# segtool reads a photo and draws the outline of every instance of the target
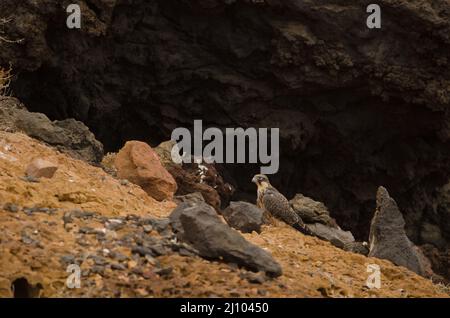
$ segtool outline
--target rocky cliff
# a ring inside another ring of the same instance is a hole
[[[0,241],[0,297],[211,297],[215,296],[224,297],[445,297],[449,295],[445,288],[387,261],[343,251],[319,239],[305,236],[286,225],[264,226],[261,233],[242,234],[242,243],[264,253],[269,268],[275,268],[277,277],[271,277],[251,271],[232,262],[230,264],[197,255],[196,250],[171,236],[170,228],[165,221],[175,207],[172,201],[159,202],[151,198],[138,186],[115,179],[101,169],[72,158],[20,133],[0,132],[0,230],[2,234]],[[24,178],[24,173],[31,157],[43,157],[59,167],[52,178],[35,180]],[[381,288],[368,288],[367,264],[379,265],[381,272]],[[80,269],[80,288],[70,288],[70,265],[78,265]],[[198,235],[197,225],[185,229],[192,238]],[[210,251],[212,247],[203,242],[197,242]],[[246,260],[250,264],[256,260],[251,258]],[[248,248],[241,258],[251,252]],[[223,222],[222,227],[229,228]]]
[[[379,185],[387,187],[405,215],[407,234],[415,244],[427,244],[436,271],[448,276],[449,203],[445,185],[449,183],[450,136],[448,108],[450,101],[450,4],[443,0],[435,1],[381,0],[377,2],[382,7],[382,29],[373,31],[366,27],[366,5],[371,1],[291,0],[240,1],[236,0],[152,0],[82,0],[83,24],[82,30],[67,30],[65,8],[71,1],[22,1],[4,0],[0,5],[1,13],[14,19],[1,27],[13,43],[1,43],[0,60],[5,65],[11,63],[14,69],[13,91],[31,110],[43,112],[51,119],[75,118],[87,124],[108,151],[117,150],[129,139],[145,140],[153,145],[168,139],[173,128],[192,125],[194,119],[202,118],[208,125],[219,127],[280,127],[282,140],[281,169],[273,183],[288,196],[301,192],[325,203],[340,225],[361,240],[367,240],[370,222],[375,206],[374,194]],[[254,189],[249,180],[258,167],[226,166],[227,181],[236,185],[236,197],[254,200]]]

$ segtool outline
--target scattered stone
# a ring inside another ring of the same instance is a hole
[[[136,246],[132,248],[132,253],[137,254],[143,257],[144,257],[147,255],[153,256],[157,256],[152,249],[145,247],[140,246]]]
[[[177,189],[177,184],[172,176],[162,165],[155,151],[147,143],[136,141],[128,141],[122,149],[120,150],[115,159],[115,165],[117,172],[119,178],[126,179],[140,186],[148,194],[158,200],[171,199]]]
[[[36,158],[30,163],[26,169],[26,176],[33,178],[39,179],[40,178],[52,178],[58,168],[58,166],[48,161],[41,158]]]
[[[103,275],[105,270],[104,266],[96,265],[95,265],[90,268],[90,272],[94,273],[95,274]]]
[[[6,203],[3,207],[3,209],[7,211],[12,213],[16,213],[18,212],[20,208],[16,204],[10,203]]]
[[[98,265],[103,266],[107,264],[108,263],[106,259],[102,257],[98,256],[92,255],[88,258],[91,258],[97,266]]]
[[[294,198],[290,202],[291,206],[296,213],[300,216],[305,223],[320,223],[328,226],[329,227],[337,227],[335,220],[330,217],[330,214],[326,206],[322,203],[314,200],[301,194],[296,194]]]
[[[261,233],[261,227],[264,223],[263,218],[264,212],[253,204],[246,202],[238,201],[240,202],[230,202],[230,205],[226,209],[222,211],[222,214],[229,225],[234,228],[244,233],[250,233],[254,231]]]
[[[331,243],[335,246],[343,249],[346,244],[354,242],[355,240],[351,232],[342,230],[338,227],[332,227],[325,225],[321,223],[316,223],[312,224],[308,224],[309,230],[316,236]]]
[[[60,259],[60,260],[64,265],[75,264],[75,256],[71,255],[63,255]]]
[[[119,252],[111,251],[108,256],[117,261],[122,262],[127,261],[130,259],[127,256]]]
[[[255,273],[251,272],[245,272],[240,275],[242,279],[246,279],[247,280],[251,283],[256,284],[262,284],[267,281],[268,278],[264,272],[259,272]]]
[[[170,222],[169,218],[162,218],[160,219],[152,219],[151,223],[154,229],[160,233],[160,234],[163,233],[168,230],[170,223]]]
[[[38,183],[40,182],[39,179],[31,176],[23,176],[25,177],[20,177],[20,179],[26,182],[34,183]]]
[[[173,268],[171,267],[167,267],[165,268],[159,268],[154,270],[154,273],[162,277],[168,276],[173,272]]]
[[[377,206],[374,216],[371,222],[369,241],[370,250],[369,257],[375,257],[389,260],[399,266],[403,266],[411,270],[420,275],[425,275],[425,266],[417,250],[414,245],[407,236],[404,228],[405,222],[401,213],[395,201],[390,196],[387,190],[383,187],[378,187],[377,196],[376,200]]]
[[[119,263],[115,263],[111,264],[111,269],[116,270],[125,270],[128,268],[124,265]]]
[[[79,233],[86,234],[96,234],[99,232],[95,229],[90,227],[80,227],[79,229]]]
[[[227,262],[236,263],[244,267],[254,271],[264,271],[271,276],[280,276],[282,272],[281,266],[276,262],[268,252],[249,242],[237,232],[222,222],[213,208],[205,203],[201,203],[193,206],[183,203],[176,208],[172,213],[170,217],[172,226],[176,232],[179,239],[191,244],[197,249],[202,257],[209,259],[222,259]]]
[[[153,252],[155,256],[157,256],[166,255],[168,252],[166,248],[161,244],[157,244],[150,246],[150,248]]]
[[[153,226],[151,225],[145,225],[144,224],[143,229],[145,233],[149,233],[152,232],[153,228]]]

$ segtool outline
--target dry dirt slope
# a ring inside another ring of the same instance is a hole
[[[246,271],[218,262],[210,262],[195,256],[183,256],[167,250],[156,258],[133,258],[130,248],[119,243],[132,240],[141,240],[150,238],[156,242],[162,237],[156,230],[142,230],[143,219],[166,217],[176,205],[171,202],[159,203],[149,197],[138,187],[118,181],[101,170],[57,152],[24,135],[0,132],[0,234],[0,297],[12,297],[11,284],[15,285],[16,295],[23,295],[47,297],[102,296],[141,297],[211,296],[250,297],[447,297],[441,288],[405,269],[394,266],[388,262],[342,251],[318,239],[305,236],[281,224],[276,227],[265,227],[260,235],[256,233],[245,235],[248,240],[270,251],[283,268],[284,276],[258,284],[249,282]],[[52,180],[42,180],[37,183],[22,178],[27,164],[35,156],[45,157],[60,166]],[[367,277],[366,266],[370,263],[380,264],[382,273],[382,288],[370,290],[364,286]],[[66,271],[67,265],[74,262],[82,265],[81,289],[68,289],[65,284],[68,275]],[[112,228],[112,224],[122,224]]]

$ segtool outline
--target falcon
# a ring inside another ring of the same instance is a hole
[[[257,206],[269,214],[293,227],[304,234],[313,235],[312,233],[304,223],[300,217],[291,207],[288,200],[276,188],[271,185],[267,176],[262,174],[256,174],[251,181],[257,185]]]

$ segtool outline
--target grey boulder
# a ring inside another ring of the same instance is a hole
[[[230,226],[244,233],[250,233],[254,231],[261,233],[261,227],[263,224],[263,216],[264,212],[253,204],[246,202],[239,201],[237,202],[230,202],[230,205],[226,209],[222,211],[222,215]]]
[[[182,203],[173,211],[170,217],[172,227],[178,238],[179,239],[193,246],[199,253],[199,255],[207,259],[213,259],[224,260],[225,262],[234,263],[253,271],[264,271],[268,276],[275,277],[282,275],[282,268],[267,251],[249,242],[238,232],[231,228],[220,219],[213,207],[205,203],[194,203]]]
[[[377,205],[375,213],[371,223],[369,242],[370,249],[369,256],[382,259],[386,259],[399,266],[403,266],[420,275],[424,276],[427,271],[424,257],[419,254],[418,250],[412,242],[408,238],[404,229],[405,223],[404,219],[395,201],[390,196],[387,190],[383,187],[378,187],[376,202]]]

